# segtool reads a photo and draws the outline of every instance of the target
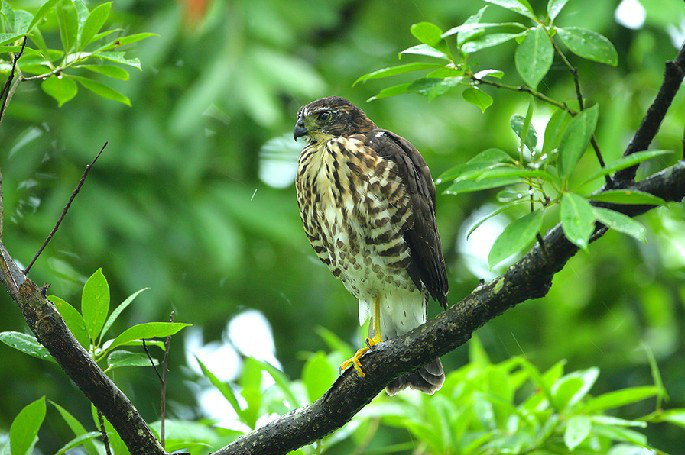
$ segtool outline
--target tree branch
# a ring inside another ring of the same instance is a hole
[[[12,298],[18,305],[26,322],[39,341],[49,352],[68,376],[112,424],[132,453],[148,455],[166,455],[159,443],[136,409],[126,396],[98,366],[85,350],[71,334],[58,311],[45,297],[40,287],[26,277],[11,257],[4,244],[0,241],[0,278]]]
[[[645,115],[640,126],[625,151],[624,156],[647,149],[656,135],[663,120],[675,96],[679,89],[685,75],[685,42],[681,48],[675,60],[666,62],[666,66],[664,76],[664,80],[652,104]],[[616,173],[615,178],[617,184],[624,184],[633,180],[637,170],[637,166],[633,166]]]

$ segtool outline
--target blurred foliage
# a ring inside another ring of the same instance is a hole
[[[374,79],[352,86],[360,75],[396,64],[396,51],[416,45],[410,26],[427,21],[448,31],[479,11],[483,2],[427,0],[421,2],[180,0],[173,2],[117,0],[103,28],[125,34],[152,33],[158,35],[136,43],[127,57],[142,62],[126,81],[91,72],[90,77],[129,98],[132,108],[84,91],[59,108],[37,81],[21,82],[0,128],[5,220],[3,239],[14,256],[28,263],[54,223],[84,169],[106,139],[110,143],[57,234],[30,273],[34,281],[51,283],[50,293],[75,302],[91,271],[103,266],[115,302],[139,289],[149,287],[112,326],[113,334],[144,321],[165,320],[173,308],[177,319],[203,328],[198,341],[191,331],[171,342],[168,416],[203,444],[217,447],[248,427],[216,431],[202,397],[212,385],[198,381],[195,354],[223,381],[238,384],[260,364],[245,359],[254,356],[229,327],[254,309],[270,323],[276,359],[289,377],[300,377],[314,387],[292,386],[298,400],[319,394],[337,371],[324,368],[323,346],[320,325],[355,346],[360,343],[356,302],[315,258],[302,232],[292,184],[299,145],[289,140],[297,108],[316,97],[338,93],[363,107],[375,122],[410,139],[425,156],[435,177],[488,149],[517,150],[520,142],[510,126],[511,116],[528,112],[529,98],[525,94],[480,87],[495,102],[483,112],[482,96],[450,92],[432,101],[416,94],[363,103],[387,85]],[[463,439],[412,440],[407,414],[425,415],[430,406],[443,407],[461,392],[473,403],[490,392],[481,380],[474,392],[457,388],[465,375],[496,371],[526,383],[511,403],[517,409],[533,394],[514,358],[520,355],[545,372],[565,358],[567,371],[602,371],[592,389],[594,395],[653,384],[649,348],[671,399],[650,420],[656,423],[685,405],[685,315],[685,210],[681,204],[661,207],[640,218],[645,227],[645,244],[612,232],[568,263],[545,298],[520,305],[480,329],[479,336],[494,362],[486,366],[469,363],[464,347],[443,358],[451,379],[434,401],[425,398],[377,399],[395,407],[355,421],[361,431],[348,424],[349,439],[326,452],[350,453],[349,447],[397,447],[396,454],[434,443],[451,450]],[[674,56],[685,36],[685,5],[679,0],[631,0],[633,19],[644,12],[644,23],[629,29],[616,21],[618,2],[570,0],[556,21],[559,27],[580,26],[606,36],[616,47],[618,66],[605,66],[568,55],[579,71],[585,96],[600,108],[595,136],[607,162],[617,161],[662,81],[663,63]],[[476,221],[494,208],[495,190],[438,197],[438,221],[448,266],[452,304],[494,273],[487,266],[488,251],[506,224],[530,210],[526,206],[498,215],[465,240]],[[23,407],[45,394],[82,422],[90,421],[90,408],[59,369],[0,344],[3,366],[0,370],[0,433],[6,432]],[[111,374],[149,422],[159,418],[158,382],[151,368],[121,368]],[[652,147],[676,152],[643,163],[640,176],[646,175],[681,157],[685,105],[683,93],[679,93]],[[499,68],[511,84],[519,84],[515,55],[518,44],[514,40],[475,53],[470,61],[479,68]],[[567,68],[556,57],[537,88],[557,99],[574,100],[575,89]],[[683,428],[655,423],[639,430],[651,445],[671,454],[682,449]],[[55,454],[75,432],[69,422],[49,417],[39,431],[43,450]],[[2,296],[0,331],[26,331],[21,316],[7,296]],[[613,417],[634,420],[655,410],[648,399],[611,411]],[[283,397],[253,404],[247,421],[285,411]],[[58,23],[49,20],[39,25],[48,49],[63,49]],[[538,102],[529,122],[541,138],[552,109]],[[591,151],[573,169],[582,183],[599,169]],[[496,402],[493,421],[471,422],[464,432],[501,431]],[[488,22],[518,22],[521,16],[494,6],[487,11]],[[39,11],[42,0],[7,1],[15,10]],[[220,344],[222,357],[211,364],[198,352]],[[620,438],[594,433],[578,445],[601,444]],[[566,421],[555,426],[550,443],[564,443]],[[281,387],[268,387],[268,371],[259,382],[264,394],[282,394]],[[520,425],[534,435],[534,423],[511,411]],[[599,178],[581,187],[584,195],[601,185]],[[401,63],[426,62],[419,56],[404,55]],[[8,74],[7,54],[1,55],[0,72]],[[363,440],[372,426],[381,424],[370,442]],[[546,2],[531,1],[534,11],[545,11]],[[240,409],[250,409],[248,400],[239,395]],[[216,366],[236,364],[221,375]],[[412,82],[408,75],[398,75],[397,83]],[[457,412],[471,412],[458,401]],[[101,3],[87,2],[91,12]],[[258,341],[268,341],[269,330]]]

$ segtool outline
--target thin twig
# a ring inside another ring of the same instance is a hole
[[[0,95],[2,102],[0,109],[0,122],[2,122],[7,105],[8,100],[12,91],[10,88],[15,75],[16,67],[18,61],[21,57],[24,51],[27,39],[27,36],[24,36],[20,50],[14,57],[12,67],[5,84]]]
[[[529,87],[523,86],[517,86],[505,84],[490,80],[481,78],[476,78],[474,74],[469,76],[474,83],[479,84],[486,85],[508,90],[528,93],[546,103],[553,105],[570,113],[573,112],[565,103],[554,99]]]
[[[569,70],[573,78],[579,111],[584,111],[584,99],[581,88],[579,77],[579,73],[577,69],[568,59],[559,47],[547,28],[545,27],[548,37],[554,49],[560,57]],[[605,163],[598,144],[593,133],[591,137],[591,144],[595,152],[598,161],[601,167],[605,168]],[[612,180],[608,173],[605,177],[605,181],[608,187],[612,186]]]
[[[161,393],[161,404],[160,441],[163,448],[165,447],[165,424],[166,402],[166,391],[168,367],[168,353],[169,355],[171,337],[169,335],[165,340],[165,350],[162,365],[162,375],[161,382],[162,380]],[[172,310],[169,318],[169,322],[174,322],[174,311]]]
[[[142,340],[142,345],[145,352],[160,382],[162,382],[162,377],[159,372],[156,366],[155,362],[150,353],[148,349],[144,337]]]
[[[57,231],[75,198],[79,192],[87,177],[90,170],[99,158],[108,144],[108,142],[105,142],[96,156],[85,168],[85,169],[78,184],[72,193],[69,200],[63,210],[55,225],[29,264],[23,272],[27,276],[31,268]]]
[[[100,430],[102,435],[102,439],[105,447],[105,451],[107,455],[112,455],[109,438],[105,426],[102,412],[99,410],[97,410],[97,414],[99,423]]]

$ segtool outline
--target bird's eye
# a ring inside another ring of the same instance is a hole
[[[324,121],[329,121],[332,117],[332,115],[330,111],[326,111],[320,114],[320,118]]]

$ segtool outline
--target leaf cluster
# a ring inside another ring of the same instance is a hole
[[[106,29],[105,25],[110,16],[112,2],[103,3],[89,10],[84,0],[47,0],[34,13],[21,9],[13,9],[5,0],[0,10],[0,72],[10,72],[12,56],[20,51],[20,43],[26,36],[28,40],[17,66],[23,80],[41,80],[41,89],[56,100],[60,106],[74,98],[78,91],[79,85],[101,97],[131,106],[129,98],[117,90],[100,81],[96,76],[100,75],[117,80],[128,80],[129,74],[126,67],[141,69],[140,60],[128,56],[129,45],[155,35],[151,33],[142,33],[127,35],[117,28]],[[52,42],[50,34],[58,34],[61,46],[54,48],[47,44]]]

